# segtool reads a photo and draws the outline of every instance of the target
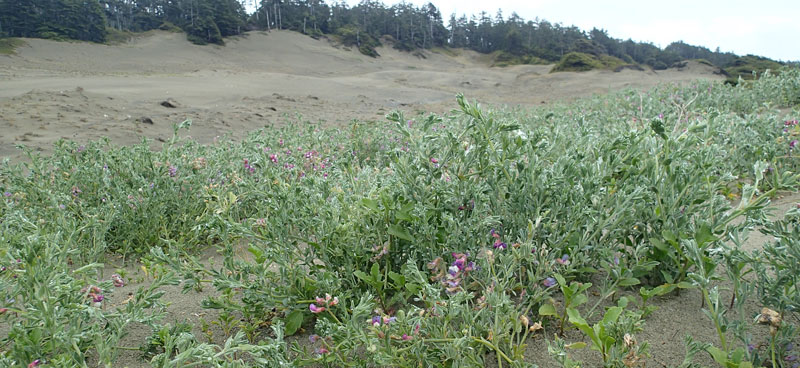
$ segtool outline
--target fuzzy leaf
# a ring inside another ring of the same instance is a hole
[[[299,310],[294,310],[288,314],[286,318],[285,325],[285,332],[288,337],[296,333],[299,328],[302,324],[303,320],[303,312]]]
[[[404,228],[398,225],[395,224],[390,226],[387,232],[391,235],[392,235],[398,238],[412,242],[416,241],[415,240],[413,236]]]

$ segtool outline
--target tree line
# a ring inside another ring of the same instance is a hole
[[[483,53],[498,52],[498,58],[529,63],[550,63],[559,61],[568,53],[576,52],[597,57],[610,56],[627,63],[648,65],[656,69],[664,69],[683,59],[704,59],[720,67],[731,66],[740,59],[736,54],[675,42],[662,49],[653,44],[613,38],[604,30],[596,28],[586,31],[541,19],[526,20],[515,13],[505,16],[500,10],[493,16],[486,12],[475,15],[450,15],[446,22],[438,8],[432,3],[417,7],[409,3],[387,5],[377,0],[363,0],[352,8],[342,1],[308,0],[258,0],[256,11],[248,15],[242,2],[255,0],[0,0],[0,35],[16,37],[60,38],[104,42],[110,32],[122,31],[139,32],[159,28],[181,28],[192,42],[200,44],[211,43],[223,44],[225,37],[236,35],[248,30],[293,30],[315,37],[330,36],[347,45],[355,46],[364,54],[378,56],[376,48],[384,40],[389,40],[395,48],[408,51],[445,46],[470,49]]]

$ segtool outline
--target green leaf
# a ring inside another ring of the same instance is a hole
[[[654,238],[649,238],[650,242],[653,246],[662,251],[665,252],[669,251],[670,248],[665,243],[658,239]]]
[[[557,316],[557,313],[555,308],[552,304],[548,303],[541,305],[539,309],[539,315],[544,316]]]
[[[569,349],[581,349],[586,347],[588,345],[584,342],[576,342],[574,343],[568,344],[564,346],[564,348]]]
[[[367,198],[363,198],[361,201],[362,205],[369,209],[373,210],[375,212],[380,212],[379,206],[377,201]]]
[[[562,275],[558,274],[555,274],[554,276],[558,283],[561,288],[563,289],[567,287],[567,284],[565,279]]]
[[[376,282],[381,280],[380,265],[379,267],[378,263],[373,263],[370,272],[371,279]]]
[[[576,307],[585,303],[588,301],[588,297],[585,294],[582,293],[575,295],[571,305]]]
[[[616,321],[619,317],[623,311],[623,308],[619,307],[612,307],[608,309],[608,310],[605,314],[602,321],[602,324],[607,325]]]
[[[727,353],[726,353],[722,350],[714,346],[709,346],[706,350],[712,357],[716,362],[723,366],[726,366],[726,362],[728,361]]]
[[[259,264],[266,262],[266,258],[263,251],[255,246],[251,245],[250,247],[249,245],[248,251],[252,254],[253,254],[255,262]]]
[[[368,283],[372,283],[372,278],[362,271],[358,270],[357,269],[354,273],[355,276],[363,281]]]
[[[711,227],[707,224],[703,223],[705,224],[701,224],[695,235],[695,239],[699,247],[701,248],[708,243],[709,243],[714,241],[718,239],[713,235]]]
[[[667,230],[663,230],[662,233],[662,237],[666,240],[672,243],[677,242],[677,238],[675,234]]]
[[[405,286],[405,277],[401,274],[397,273],[391,270],[388,274],[389,278],[393,281],[395,285],[399,287],[403,287],[404,284]]]
[[[398,238],[412,242],[416,241],[415,240],[413,236],[404,228],[398,225],[395,224],[390,226],[387,232],[391,235],[392,235]]]
[[[620,279],[619,285],[624,287],[627,286],[634,286],[640,284],[640,280],[636,278],[626,278],[621,280]]]
[[[286,318],[285,325],[285,334],[288,336],[294,335],[302,324],[303,320],[303,312],[300,310],[294,310],[288,314]]]

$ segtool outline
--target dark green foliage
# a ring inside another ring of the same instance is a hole
[[[101,4],[96,0],[1,0],[0,5],[0,24],[2,24],[2,34],[14,37],[35,37],[59,39],[73,39],[96,42],[104,42],[106,37],[105,21]]]
[[[359,28],[353,25],[348,25],[337,29],[336,33],[341,43],[347,46],[356,46],[362,54],[373,57],[378,57],[379,55],[375,49],[382,44],[379,41],[371,36],[367,33],[363,33]]]
[[[596,56],[584,53],[576,52],[571,52],[563,57],[555,67],[550,72],[577,71],[586,71],[596,69],[615,69],[625,65],[624,61],[621,60],[612,56],[604,55]]]
[[[571,52],[563,57],[561,61],[552,69],[553,72],[568,71],[585,71],[602,68],[602,64],[600,61],[588,54],[577,52]]]
[[[224,43],[220,30],[217,25],[211,17],[206,16],[197,18],[194,23],[187,26],[185,28],[188,40],[196,44],[202,45],[210,43],[223,45]]]
[[[774,72],[782,67],[781,64],[770,59],[753,55],[746,55],[748,56],[738,57],[725,67],[725,71],[729,74],[732,79],[736,80],[740,77],[745,80],[749,80],[761,75],[768,69]]]

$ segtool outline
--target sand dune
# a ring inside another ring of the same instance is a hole
[[[190,118],[194,120],[191,135],[203,143],[223,134],[239,136],[250,130],[297,120],[338,124],[354,119],[379,120],[390,110],[445,112],[455,107],[454,97],[457,92],[487,104],[531,106],[554,101],[566,100],[626,87],[647,88],[661,82],[719,78],[710,67],[694,63],[682,70],[597,72],[548,74],[551,66],[525,65],[502,68],[490,67],[486,56],[471,51],[406,53],[387,47],[377,49],[382,57],[373,59],[350,49],[288,31],[256,32],[229,41],[226,47],[191,45],[182,33],[152,32],[116,46],[28,39],[15,55],[0,57],[0,156],[19,160],[23,155],[14,146],[21,143],[47,153],[55,140],[62,138],[84,141],[106,136],[119,145],[139,142],[142,136],[164,140],[171,135],[171,124]],[[169,98],[179,102],[178,108],[163,108],[159,103]],[[152,120],[153,124],[142,123],[143,117]]]

